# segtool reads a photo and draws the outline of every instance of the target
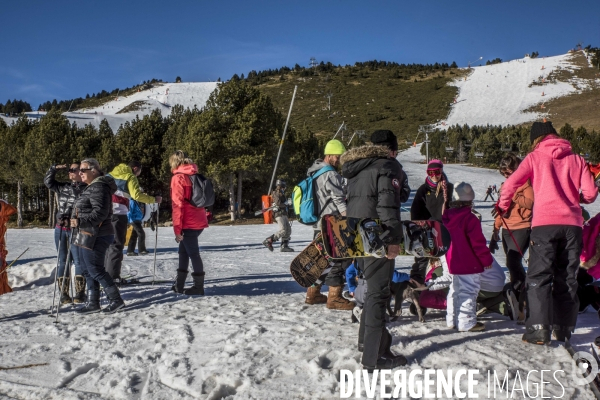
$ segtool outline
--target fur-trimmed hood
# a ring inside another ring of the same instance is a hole
[[[362,171],[366,169],[374,166],[374,164],[378,164],[377,168],[382,168],[398,173],[401,171],[402,167],[398,161],[389,157],[389,150],[386,146],[372,145],[366,145],[352,149],[342,155],[341,159],[342,169],[342,176],[347,179],[351,179],[357,175]]]
[[[372,158],[388,158],[389,152],[390,151],[387,147],[378,145],[364,145],[350,150],[345,153],[341,156],[340,162],[342,166],[346,163],[354,161],[361,159]]]

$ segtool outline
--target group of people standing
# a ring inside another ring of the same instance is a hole
[[[68,165],[53,165],[47,172],[44,182],[49,189],[56,193],[57,203],[55,242],[58,253],[58,258],[56,275],[61,304],[85,304],[77,312],[83,314],[101,312],[112,313],[126,306],[117,287],[121,282],[121,270],[128,223],[132,223],[135,232],[130,239],[128,254],[132,253],[138,238],[139,254],[147,253],[144,243],[144,233],[139,212],[132,208],[141,203],[148,207],[162,202],[162,197],[145,194],[140,187],[138,178],[142,170],[142,164],[136,161],[116,166],[111,172],[106,174],[94,158],[86,158],[80,162]],[[198,245],[198,236],[208,226],[205,209],[196,207],[189,203],[192,191],[192,183],[190,177],[198,172],[197,167],[182,151],[176,151],[169,159],[173,174],[171,190],[175,239],[179,246],[179,265],[176,282],[171,289],[176,292],[191,295],[204,295],[204,272]],[[70,272],[71,261],[75,267],[75,293],[72,299],[69,294],[71,278]],[[192,276],[194,283],[192,287],[184,289],[191,258],[193,270]],[[56,179],[57,171],[68,169],[69,181],[61,182]],[[100,303],[100,287],[102,287],[108,300],[108,305],[101,310]]]
[[[434,289],[446,281],[443,307],[447,310],[447,327],[462,331],[483,331],[485,327],[476,316],[492,311],[508,316],[527,327],[522,340],[534,344],[549,344],[552,336],[561,342],[570,337],[575,327],[579,308],[577,279],[582,251],[582,228],[584,221],[580,204],[595,202],[600,180],[590,172],[590,167],[581,156],[572,153],[569,141],[559,138],[550,122],[535,122],[531,130],[532,151],[522,162],[515,154],[507,154],[500,162],[499,171],[507,179],[498,192],[499,198],[492,211],[494,226],[489,244],[483,233],[480,214],[473,209],[475,192],[468,182],[450,183],[440,160],[433,160],[427,164],[425,182],[417,189],[411,207],[411,220],[435,220],[443,223],[450,233],[452,243],[447,254],[441,260],[445,277],[431,275],[431,259],[417,257],[412,267],[409,284],[420,289],[422,284]],[[341,174],[332,170],[315,179],[315,197],[318,201],[319,215],[334,214],[357,218],[379,218],[390,233],[386,238],[388,258],[363,258],[355,261],[356,274],[366,281],[367,289],[359,330],[358,347],[363,353],[362,364],[367,369],[392,368],[406,363],[406,359],[390,351],[391,337],[385,326],[385,304],[390,295],[390,284],[394,271],[394,262],[402,236],[400,225],[400,204],[408,200],[410,189],[401,165],[396,159],[398,142],[391,131],[376,131],[371,138],[371,144],[347,151],[335,139],[327,144],[324,159],[317,160],[307,173],[310,177],[326,165],[341,166]],[[326,304],[329,309],[351,310],[355,304],[336,294],[344,284],[344,271],[349,263],[339,262],[323,280],[329,287],[328,297],[320,293],[321,284],[307,288],[306,304]],[[509,283],[493,256],[500,242],[505,253]],[[528,272],[523,265],[524,253],[530,253]],[[588,262],[600,264],[598,258]],[[600,217],[595,229],[600,230]],[[290,232],[284,237],[289,240]]]

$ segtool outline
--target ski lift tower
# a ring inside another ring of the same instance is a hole
[[[426,154],[426,162],[428,165],[429,161],[429,156],[428,145],[430,141],[429,142],[428,134],[434,131],[435,129],[435,125],[431,124],[432,125],[420,125],[418,131],[419,133],[423,133],[425,134]]]
[[[309,63],[311,67],[311,68],[315,68],[317,66],[317,62],[315,57],[311,57],[310,59],[310,63]]]

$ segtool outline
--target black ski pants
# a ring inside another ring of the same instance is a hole
[[[579,266],[579,260],[582,249],[582,228],[577,226],[559,225],[536,226],[531,230],[530,258],[526,281],[527,289],[526,297],[528,309],[526,320],[526,326],[538,329],[543,327],[550,329],[553,324],[574,328],[576,324],[579,305],[577,294],[577,274]]]
[[[486,193],[486,197],[485,197],[484,201],[487,201],[487,198],[490,197],[492,201],[496,201],[495,200],[492,194],[493,193]]]
[[[358,265],[367,283],[367,293],[361,317],[358,342],[364,344],[364,348],[362,358],[362,365],[365,367],[375,367],[378,358],[381,357],[391,344],[391,341],[387,339],[389,334],[385,326],[386,303],[391,294],[390,286],[395,264],[395,260],[390,260],[386,258],[379,258],[369,257],[359,259]]]
[[[410,277],[420,283],[424,283],[429,262],[429,258],[423,257],[415,257],[414,259],[415,261],[411,268]]]
[[[114,230],[114,239],[107,252],[106,251],[105,268],[108,273],[113,279],[120,278],[122,265],[124,244],[125,244],[128,223],[128,219],[127,215],[117,215],[113,214],[111,220]]]
[[[203,229],[196,230],[190,229],[182,229],[183,240],[179,244],[179,270],[187,272],[189,268],[189,264],[191,259],[194,274],[200,274],[204,272],[203,265],[199,250],[199,244],[198,237],[203,231]]]
[[[503,249],[506,255],[506,265],[510,275],[510,281],[517,295],[521,294],[521,290],[524,286],[526,275],[524,267],[522,263],[523,256],[529,247],[531,228],[516,229],[509,232],[507,228],[502,228],[502,241]]]
[[[139,253],[140,252],[147,252],[145,241],[145,232],[141,221],[133,221],[131,224],[133,228],[128,245],[127,250],[128,254],[134,252],[136,245],[136,240]]]

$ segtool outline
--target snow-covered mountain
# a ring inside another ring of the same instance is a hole
[[[84,109],[63,113],[71,121],[80,126],[91,124],[98,127],[102,120],[106,119],[115,133],[121,124],[133,120],[137,116],[142,117],[149,114],[155,109],[159,109],[164,117],[169,115],[173,106],[178,104],[190,109],[196,107],[200,109],[205,105],[211,93],[216,89],[218,82],[188,82],[184,83],[155,83],[153,88],[139,91],[128,96],[119,96],[98,107]],[[32,118],[38,118],[46,113],[42,112],[29,112],[28,115]],[[2,117],[9,125],[16,118]]]
[[[574,77],[565,82],[554,78],[563,69],[574,71],[582,68],[574,62],[574,58],[581,56],[581,51],[558,56],[533,58],[527,57],[487,66],[474,67],[469,75],[450,83],[459,88],[459,93],[446,120],[439,123],[440,127],[458,124],[479,125],[498,125],[519,124],[541,119],[548,111],[541,106],[550,100],[588,89],[590,82]],[[539,106],[538,112],[524,112],[534,106]],[[600,79],[595,80],[600,84]]]

